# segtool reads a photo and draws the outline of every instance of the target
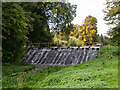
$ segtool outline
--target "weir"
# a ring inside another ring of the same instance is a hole
[[[29,49],[29,50],[24,56],[21,60],[22,62],[26,62],[30,64],[36,65],[40,64],[38,65],[61,65],[59,66],[64,65],[71,65],[80,64],[87,61],[93,60],[97,55],[100,51],[100,47],[98,46],[96,47],[51,47],[47,48],[49,47],[39,48],[33,48]]]

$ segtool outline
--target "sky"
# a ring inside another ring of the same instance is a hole
[[[70,0],[68,1],[72,4],[76,4],[77,6],[76,12],[76,16],[72,22],[74,24],[82,25],[84,22],[85,18],[89,15],[90,15],[96,18],[97,20],[97,28],[98,34],[101,34],[106,35],[106,33],[108,29],[108,25],[104,24],[107,23],[103,20],[104,16],[104,12],[101,10],[105,9],[105,6],[106,0]]]

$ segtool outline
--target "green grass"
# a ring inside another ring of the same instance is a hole
[[[18,61],[16,62],[11,64],[9,63],[3,63],[2,68],[2,76],[4,77],[8,77],[16,74],[20,72],[24,72],[32,69],[35,67],[33,65],[29,65],[25,63],[19,62]]]
[[[107,51],[107,46],[106,48],[105,46],[101,48],[100,56],[99,54],[96,59],[92,61],[86,62],[82,64],[70,66],[61,66],[49,67],[36,71],[38,72],[27,73],[21,74],[21,79],[22,77],[23,81],[21,84],[21,88],[118,88],[118,51],[118,47],[116,47],[110,46]],[[14,76],[15,77],[9,76],[14,70],[12,70],[8,76],[10,77],[3,79],[3,80],[2,84],[3,88],[18,88],[17,78],[20,78],[20,75]],[[18,70],[17,68],[19,67],[15,66],[13,67],[16,67],[15,73],[17,69],[18,71],[16,72],[21,72],[23,69],[24,66],[20,66]],[[6,67],[2,68],[7,71],[4,71],[3,72],[3,77],[7,75],[7,73],[5,72],[9,71],[7,69]],[[10,67],[12,67],[11,65]],[[22,69],[20,69],[21,67]]]

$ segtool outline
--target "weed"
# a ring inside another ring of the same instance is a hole
[[[22,87],[23,79],[22,80],[21,76],[20,74],[20,78],[17,78],[18,88],[21,88]]]

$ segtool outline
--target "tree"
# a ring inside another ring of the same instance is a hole
[[[52,41],[52,35],[51,37],[49,26],[47,22],[48,19],[46,15],[45,16],[46,9],[44,5],[46,3],[41,2],[37,3],[39,2],[35,3],[31,3],[27,2],[28,3],[21,3],[21,5],[26,12],[31,12],[29,13],[30,17],[34,18],[34,19],[33,23],[31,23],[33,30],[29,32],[28,39],[29,37],[29,40],[35,43],[41,43],[48,42]]]
[[[66,27],[66,25],[70,24],[72,20],[73,20],[76,15],[76,10],[77,6],[76,5],[72,5],[69,3],[59,2],[55,2],[51,4],[53,5],[52,8],[50,4],[49,7],[51,9],[47,9],[47,14],[49,22],[54,24],[55,26],[55,28],[60,28],[61,29]],[[61,31],[64,32],[64,30]]]
[[[106,6],[106,8],[104,10],[105,15],[104,20],[108,21],[107,25],[108,23],[108,25],[112,25],[112,28],[109,29],[108,33],[107,33],[110,37],[111,42],[115,44],[113,45],[119,45],[120,43],[120,22],[119,24],[120,16],[120,1],[118,0],[110,0],[112,1],[107,1]]]
[[[101,37],[98,33],[95,37],[96,38],[96,42],[100,43],[101,41]]]
[[[70,36],[74,36],[76,38],[80,37],[79,36],[79,32],[78,34],[80,27],[78,24],[74,24],[76,25],[73,25],[70,33],[69,36],[70,38]]]
[[[3,56],[2,60],[6,62],[8,61],[11,62],[11,59],[13,61],[17,59],[20,53],[23,49],[26,44],[26,42],[28,39],[26,35],[30,32],[27,31],[31,29],[28,29],[31,27],[30,22],[30,20],[26,13],[20,5],[20,3],[14,3],[8,2],[10,3],[3,3],[2,6],[2,38],[3,50],[2,52]]]
[[[104,46],[104,39],[102,33],[101,35],[101,41]]]
[[[48,42],[52,40],[51,37],[52,39],[51,33],[50,35],[49,23],[55,24],[53,25],[55,26],[54,29],[59,29],[57,28],[61,29],[61,32],[69,33],[69,31],[65,30],[66,26],[66,25],[70,25],[71,22],[75,16],[76,8],[76,6],[74,5],[69,4],[71,3],[58,2],[54,2],[50,3],[46,2],[39,2],[35,3],[22,3],[21,6],[23,6],[24,9],[29,12],[33,12],[31,13],[31,17],[35,19],[34,23],[33,24],[33,31],[30,32],[29,39],[34,42],[40,43],[44,42]]]
[[[104,45],[109,45],[110,44],[109,37],[105,36],[104,37]]]
[[[72,29],[74,29],[74,25],[70,23],[71,24],[66,25],[66,27],[62,28],[60,33],[59,34],[60,38],[62,36],[65,38],[63,39],[68,41],[70,32],[75,30]],[[61,35],[60,36],[60,34],[61,34]]]
[[[86,17],[84,24],[81,26],[76,24],[75,26],[74,24],[74,31],[73,31],[68,35],[70,36],[74,36],[74,37],[79,39],[80,40],[85,42],[85,44],[92,44],[93,42],[97,42],[97,37],[96,39],[97,35],[97,25],[96,27],[97,23],[97,19],[96,18],[89,15],[90,16]]]
[[[3,29],[2,41],[4,45],[3,46],[3,61],[8,62],[12,61],[12,62],[18,59],[19,55],[21,55],[22,52],[26,46],[26,42],[31,41],[35,42],[36,43],[40,43],[47,42],[52,40],[52,38],[49,27],[49,22],[56,23],[57,23],[58,27],[62,28],[66,26],[68,24],[70,25],[71,20],[73,20],[75,13],[76,6],[73,5],[73,7],[70,3],[56,2],[51,3],[43,2],[35,2],[31,3],[27,2],[21,3],[5,2],[7,3],[3,3],[2,16],[2,31]]]
[[[97,19],[96,18],[89,15],[90,16],[86,17],[84,24],[79,28],[81,28],[79,32],[79,39],[82,40],[87,44],[93,44],[91,43],[95,42],[95,38],[94,38],[97,33],[97,25],[96,27],[97,23]]]

